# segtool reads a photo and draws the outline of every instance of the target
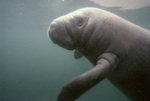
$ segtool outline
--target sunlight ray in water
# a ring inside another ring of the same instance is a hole
[[[119,7],[119,10],[125,10],[134,9],[138,9],[150,6],[150,0],[88,0],[91,1],[95,2],[95,3],[105,7]]]

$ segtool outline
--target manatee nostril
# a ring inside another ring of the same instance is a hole
[[[53,23],[50,25],[50,29],[51,27],[52,29],[56,27],[56,25],[57,24]]]

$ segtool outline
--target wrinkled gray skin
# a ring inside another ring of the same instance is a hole
[[[85,92],[94,86],[105,78],[108,78],[115,86],[132,100],[135,101],[150,101],[150,31],[147,30],[129,22],[113,14],[103,10],[95,8],[83,8],[69,14],[60,17],[51,22],[48,33],[53,42],[66,49],[71,50],[75,50],[75,58],[77,59],[81,57],[82,55],[86,57],[95,67],[92,69],[74,78],[63,86],[59,94],[58,93],[57,101],[73,101],[83,94]]]

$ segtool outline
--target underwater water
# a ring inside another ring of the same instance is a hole
[[[111,8],[103,7],[88,0],[0,0],[0,101],[56,101],[56,97],[63,84],[65,83],[74,77],[94,67],[86,58],[82,58],[76,61],[73,56],[73,51],[69,51],[62,48],[52,43],[47,34],[47,30],[51,21],[56,18],[60,16],[71,12],[77,9],[84,7],[94,7],[101,8],[116,14],[140,26],[150,30],[150,7],[134,10],[119,10],[115,7]],[[131,101],[128,97],[123,94],[116,88],[106,79],[105,79],[93,88],[80,97],[77,101]]]

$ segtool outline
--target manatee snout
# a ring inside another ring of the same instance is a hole
[[[63,38],[61,36],[63,32],[64,31],[60,31],[60,29],[56,22],[52,21],[50,24],[49,28],[48,29],[48,34],[49,38],[53,41],[52,42],[59,45],[61,42],[62,44]]]
[[[53,39],[52,38],[54,37],[54,33],[56,29],[56,23],[52,22],[51,24],[50,22],[50,25],[48,29],[48,34],[49,38]]]
[[[73,50],[75,47],[74,43],[71,37],[67,31],[65,25],[66,27],[65,23],[62,22],[62,18],[58,18],[60,19],[55,19],[55,20],[51,22],[48,30],[48,35],[50,39],[51,39],[53,43],[58,44],[60,46],[69,50]]]

